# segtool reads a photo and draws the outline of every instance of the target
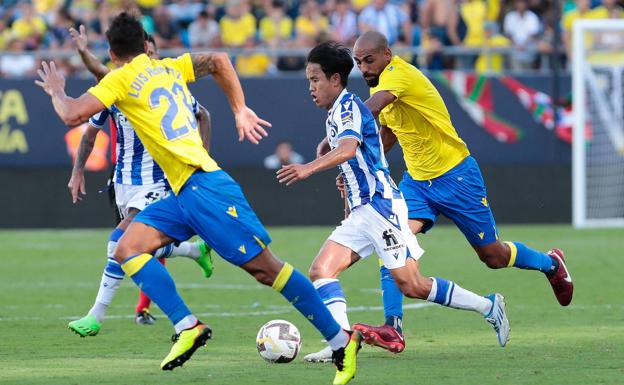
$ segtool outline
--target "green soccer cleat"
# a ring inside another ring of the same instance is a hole
[[[184,330],[178,334],[175,334],[172,338],[174,344],[169,353],[162,362],[161,367],[162,370],[172,370],[177,367],[183,365],[186,361],[190,359],[194,352],[200,347],[205,345],[207,340],[211,338],[212,332],[210,328],[200,322],[193,328]]]
[[[350,332],[350,339],[346,347],[333,351],[332,360],[337,369],[333,384],[336,385],[345,385],[355,377],[356,369],[356,357],[361,345],[361,336],[358,331]]]
[[[68,327],[69,329],[77,334],[82,337],[92,336],[96,336],[101,328],[101,324],[97,321],[95,317],[91,315],[88,315],[77,320],[69,322]]]
[[[213,263],[210,248],[204,241],[200,240],[196,242],[200,250],[201,255],[196,261],[202,269],[203,273],[206,278],[210,278],[213,272]]]

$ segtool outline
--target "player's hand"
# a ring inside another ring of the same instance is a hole
[[[317,146],[316,153],[316,157],[319,158],[323,156],[328,153],[331,149],[328,141],[325,137]]]
[[[60,90],[64,90],[65,86],[65,79],[61,73],[57,70],[54,62],[53,61],[49,63],[42,61],[42,69],[36,70],[41,80],[35,80],[35,82],[38,86],[42,87],[47,94],[51,96],[55,91]]]
[[[239,112],[235,116],[236,125],[239,137],[239,141],[243,141],[245,138],[254,144],[258,144],[262,138],[268,136],[268,134],[264,127],[270,128],[272,124],[258,117],[254,111],[248,107],[246,107]]]
[[[84,175],[82,171],[73,171],[68,185],[69,190],[72,197],[72,201],[74,204],[83,198],[78,194],[86,195]]]
[[[86,50],[88,46],[88,42],[85,25],[79,25],[79,31],[73,28],[73,27],[69,29],[70,34],[75,44],[78,51],[82,52]]]
[[[277,178],[280,183],[285,183],[287,187],[293,184],[298,181],[303,180],[309,177],[312,173],[308,165],[306,164],[295,164],[283,166],[280,170],[277,171]]]
[[[341,173],[337,175],[336,180],[336,186],[340,194],[341,198],[343,198],[343,200],[346,196],[346,192],[345,183],[343,178],[342,173]]]

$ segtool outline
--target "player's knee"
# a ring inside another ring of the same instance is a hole
[[[252,274],[257,281],[262,284],[268,286],[272,286],[274,282],[277,275],[271,272],[266,270],[261,270],[263,271],[259,271],[252,273]]]
[[[114,259],[120,264],[124,263],[125,260],[132,256],[132,252],[127,242],[120,241],[116,246],[114,250],[113,255]]]

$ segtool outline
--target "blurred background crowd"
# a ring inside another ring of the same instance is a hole
[[[603,19],[624,17],[621,1],[614,0],[309,0],[26,0],[0,0],[0,77],[32,76],[41,57],[54,57],[67,74],[80,74],[84,71],[68,30],[85,24],[90,48],[105,60],[107,45],[104,33],[111,18],[123,9],[140,15],[146,31],[154,36],[163,55],[174,55],[185,50],[229,49],[240,76],[261,76],[303,69],[306,49],[325,39],[333,39],[351,45],[361,32],[377,29],[385,34],[394,50],[421,68],[430,70],[451,69],[474,70],[480,72],[499,72],[503,70],[543,70],[551,67],[553,58],[563,66],[567,66],[572,25],[575,20],[583,18]],[[555,45],[555,33],[560,33],[562,46]]]

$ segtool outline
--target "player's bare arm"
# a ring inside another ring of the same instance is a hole
[[[366,100],[365,104],[373,114],[375,118],[379,118],[378,117],[380,113],[386,106],[390,104],[396,100],[396,96],[388,91],[382,91],[377,92],[371,96],[368,100]]]
[[[79,25],[79,31],[73,28],[68,29],[83,63],[89,72],[94,75],[97,80],[99,81],[111,70],[100,62],[100,61],[92,52],[88,50],[88,42],[85,25]]]
[[[386,153],[391,150],[393,146],[397,143],[397,138],[396,136],[388,126],[381,126],[380,134],[382,141],[384,152],[385,153]]]
[[[246,106],[244,94],[238,77],[227,54],[218,52],[208,52],[206,53],[195,53],[191,54],[191,58],[195,74],[195,78],[200,78],[208,75],[212,75],[216,82],[226,95],[231,108],[234,114],[240,142],[245,138],[254,144],[258,144],[260,140],[268,135],[264,127],[271,127],[270,123],[258,117],[252,109]]]
[[[79,194],[86,195],[86,192],[84,176],[84,169],[87,161],[93,149],[99,129],[90,125],[89,125],[83,134],[78,148],[72,171],[71,177],[68,183],[68,187],[72,198],[72,202],[75,203],[82,199]]]
[[[73,98],[66,95],[65,90],[65,79],[61,73],[57,70],[54,62],[49,62],[42,61],[42,68],[37,71],[41,80],[36,80],[35,83],[43,89],[51,98],[55,111],[64,123],[69,126],[76,126],[86,121],[93,115],[105,109],[105,105],[94,96],[88,93],[83,94],[77,98]]]
[[[317,146],[316,153],[316,157],[319,158],[328,153],[331,149],[327,137],[325,137]]]
[[[307,178],[313,174],[335,167],[349,160],[356,156],[356,152],[359,145],[358,140],[353,138],[345,138],[339,141],[338,147],[319,158],[306,164],[286,165],[276,172],[279,183],[285,183],[288,187],[296,182]]]
[[[210,150],[211,130],[212,128],[210,115],[206,108],[201,105],[198,105],[199,109],[198,113],[196,114],[196,118],[198,122],[199,128],[199,133],[202,140],[203,145],[207,152],[211,151]]]

